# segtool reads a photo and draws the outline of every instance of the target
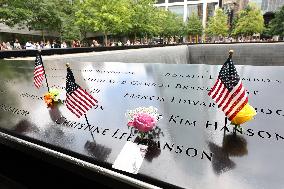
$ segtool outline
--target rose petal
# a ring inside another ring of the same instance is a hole
[[[127,126],[129,126],[133,127],[134,126],[134,122],[129,122],[128,121]]]

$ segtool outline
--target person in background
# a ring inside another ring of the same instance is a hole
[[[91,46],[91,47],[95,47],[96,40],[93,40]]]
[[[7,47],[5,42],[3,41],[1,45],[2,45],[1,50],[7,50]]]
[[[50,49],[51,47],[50,43],[51,42],[47,41],[44,48],[46,49]]]
[[[91,46],[92,47],[99,47],[101,45],[95,40],[93,40]]]
[[[7,42],[6,45],[7,50],[12,50],[13,49],[11,45],[10,46],[10,42]]]
[[[43,41],[40,41],[40,48],[43,49],[44,47],[45,46]]]
[[[55,39],[54,41],[53,39],[53,42],[51,46],[51,48],[60,48],[59,42],[58,44]]]
[[[19,39],[15,39],[15,41],[13,45],[14,45],[14,49],[18,50],[22,49],[22,48],[18,40]]]
[[[75,47],[81,47],[81,43],[79,39],[78,41],[77,39]]]
[[[37,43],[36,41],[35,45],[35,49],[39,50],[40,48],[41,50],[41,47],[38,41]]]
[[[131,44],[130,40],[127,40],[126,45],[128,46],[132,45]]]
[[[62,42],[60,47],[63,48],[67,48],[67,45],[65,41]]]
[[[76,41],[74,40],[72,40],[71,47],[74,48],[76,47]]]
[[[25,49],[34,49],[33,45],[31,41],[27,41],[25,47]]]

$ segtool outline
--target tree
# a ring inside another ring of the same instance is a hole
[[[4,2],[1,7],[0,11],[1,21],[9,26],[16,26],[14,25],[25,26],[29,28],[29,29],[38,30],[42,31],[43,38],[44,40],[44,30],[53,31],[59,31],[61,26],[62,22],[60,18],[60,11],[58,11],[58,7],[55,0],[32,0],[34,1],[28,0],[10,0]]]
[[[185,34],[185,26],[182,17],[176,14],[169,11],[163,10],[159,10],[157,18],[160,18],[158,19],[157,20],[157,24],[159,27],[159,35],[167,38],[172,37],[178,36],[179,37]]]
[[[0,22],[4,23],[9,26],[12,27],[16,25],[17,24],[22,24],[29,19],[29,14],[32,14],[32,11],[28,10],[23,7],[23,2],[20,0],[1,0],[0,3]]]
[[[188,36],[189,34],[191,39],[191,36],[201,36],[203,32],[203,28],[202,23],[197,14],[192,14],[189,18],[186,25],[186,29],[185,29]]]
[[[284,6],[282,6],[280,10],[277,13],[276,11],[275,17],[276,18],[272,19],[269,25],[270,27],[270,33],[273,35],[277,35],[284,36]]]
[[[221,36],[223,37],[228,35],[229,28],[227,23],[228,19],[227,15],[224,13],[222,9],[217,9],[214,16],[210,18],[206,29],[206,34],[213,37],[217,36]]]
[[[76,20],[75,13],[79,4],[80,1],[78,0],[73,0],[72,3],[72,5],[68,0],[66,3],[66,0],[60,0],[62,1],[57,1],[57,5],[59,8],[60,17],[62,24],[61,23],[60,34],[61,40],[66,41],[71,41],[75,39],[85,40],[80,36],[82,36],[81,33],[83,33],[78,25],[76,25]]]
[[[96,32],[98,31],[104,33],[105,45],[107,45],[107,34],[125,33],[125,31],[128,31],[131,26],[130,21],[130,0],[86,0],[81,2],[77,9],[79,9],[75,14],[77,20],[76,23],[81,26],[87,26],[91,31]]]
[[[155,34],[159,28],[158,27],[155,23],[155,18],[157,10],[158,9],[154,6],[155,0],[137,0],[135,1],[131,1],[131,21],[130,19],[131,28],[129,28],[129,32],[128,33],[136,38],[137,35],[141,37],[144,37]]]
[[[235,25],[233,30],[232,34],[236,36],[240,35],[247,36],[252,36],[253,34],[260,33],[264,30],[264,21],[263,16],[260,9],[258,8],[256,4],[250,3],[249,3],[245,10],[240,11]]]

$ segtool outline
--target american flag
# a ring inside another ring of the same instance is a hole
[[[217,104],[219,108],[223,111],[230,121],[234,118],[237,114],[248,102],[248,98],[247,93],[243,86],[240,78],[232,61],[229,57],[222,67],[219,73],[218,79],[208,94]]]
[[[37,88],[41,88],[40,87],[44,78],[44,69],[42,61],[40,56],[39,53],[36,57],[35,62],[34,77],[34,83]]]
[[[94,106],[98,101],[95,99],[78,85],[78,84],[75,83],[75,79],[72,72],[70,68],[68,66],[67,70],[66,85],[66,92],[67,90],[66,99],[66,105],[69,110],[79,118]]]

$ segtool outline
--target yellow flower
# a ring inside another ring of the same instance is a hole
[[[235,125],[239,125],[248,121],[252,120],[253,118],[256,114],[256,112],[254,108],[247,103],[242,109],[233,119],[231,122],[231,123]]]
[[[44,100],[47,105],[48,106],[52,106],[53,104],[53,100],[54,96],[50,93],[46,93],[44,96]]]

